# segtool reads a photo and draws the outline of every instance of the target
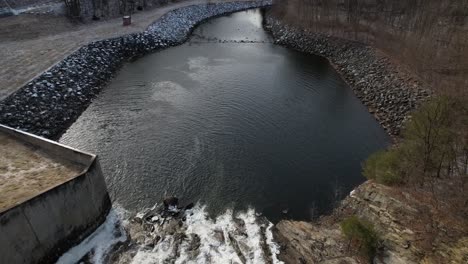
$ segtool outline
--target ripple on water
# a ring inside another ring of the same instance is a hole
[[[187,202],[200,202],[207,205],[206,210],[214,215],[223,214],[227,208],[242,209],[253,207],[274,222],[284,217],[283,210],[288,211],[287,218],[307,220],[314,216],[311,212],[325,213],[336,200],[349,191],[364,180],[361,174],[361,163],[369,154],[386,146],[389,140],[384,131],[325,59],[293,51],[268,43],[189,43],[152,54],[126,65],[61,139],[63,143],[98,154],[112,198],[128,210],[137,211],[162,199],[166,194],[176,196]],[[193,33],[206,39],[231,40],[248,39],[270,41],[261,27],[261,15],[258,10],[237,13],[230,16],[215,19],[198,27]]]

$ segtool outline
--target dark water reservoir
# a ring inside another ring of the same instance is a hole
[[[362,161],[371,153],[386,146],[390,140],[383,130],[328,63],[320,57],[304,54],[274,45],[261,27],[261,11],[253,10],[214,19],[198,27],[190,41],[185,44],[147,56],[125,66],[60,141],[70,145],[99,155],[112,198],[128,210],[137,210],[152,205],[166,195],[176,195],[184,202],[199,201],[207,205],[212,213],[224,211],[227,207],[244,208],[251,205],[274,221],[283,216],[281,210],[288,209],[288,218],[307,219],[315,212],[322,212],[330,207],[337,192],[344,196],[355,186],[364,180],[360,174]]]

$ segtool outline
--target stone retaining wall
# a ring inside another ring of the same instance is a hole
[[[254,1],[250,2],[236,2],[190,6],[171,11],[149,26],[144,32],[125,35],[120,37],[94,42],[84,46],[5,99],[0,104],[0,123],[12,127],[51,139],[58,139],[66,130],[81,114],[124,62],[158,50],[183,43],[196,25],[209,18],[237,11],[271,5],[271,1]]]
[[[264,26],[273,36],[275,43],[304,52],[316,54],[327,58],[334,67],[351,87],[356,95],[375,117],[390,136],[394,137],[399,135],[405,120],[409,118],[410,112],[430,95],[429,91],[425,89],[420,82],[394,64],[386,57],[373,48],[357,42],[351,41],[288,26],[268,14]]]

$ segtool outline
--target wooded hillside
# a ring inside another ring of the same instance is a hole
[[[451,93],[468,93],[465,88],[468,82],[468,1],[464,0],[334,0],[274,0],[273,14],[289,23],[315,31],[355,40],[373,45],[404,64],[413,72],[417,74],[437,91],[447,91]]]

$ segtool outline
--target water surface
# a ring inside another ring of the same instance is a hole
[[[184,202],[199,201],[207,205],[212,214],[222,212],[228,207],[243,208],[251,206],[274,221],[282,217],[306,219],[330,208],[336,198],[346,194],[355,186],[364,180],[360,174],[362,161],[371,153],[386,146],[390,140],[383,130],[328,63],[320,57],[305,54],[274,45],[261,26],[262,16],[258,9],[215,19],[198,27],[190,41],[183,45],[152,54],[126,65],[61,139],[62,143],[98,154],[112,198],[127,209],[135,211],[153,204],[166,195],[176,195]]]

